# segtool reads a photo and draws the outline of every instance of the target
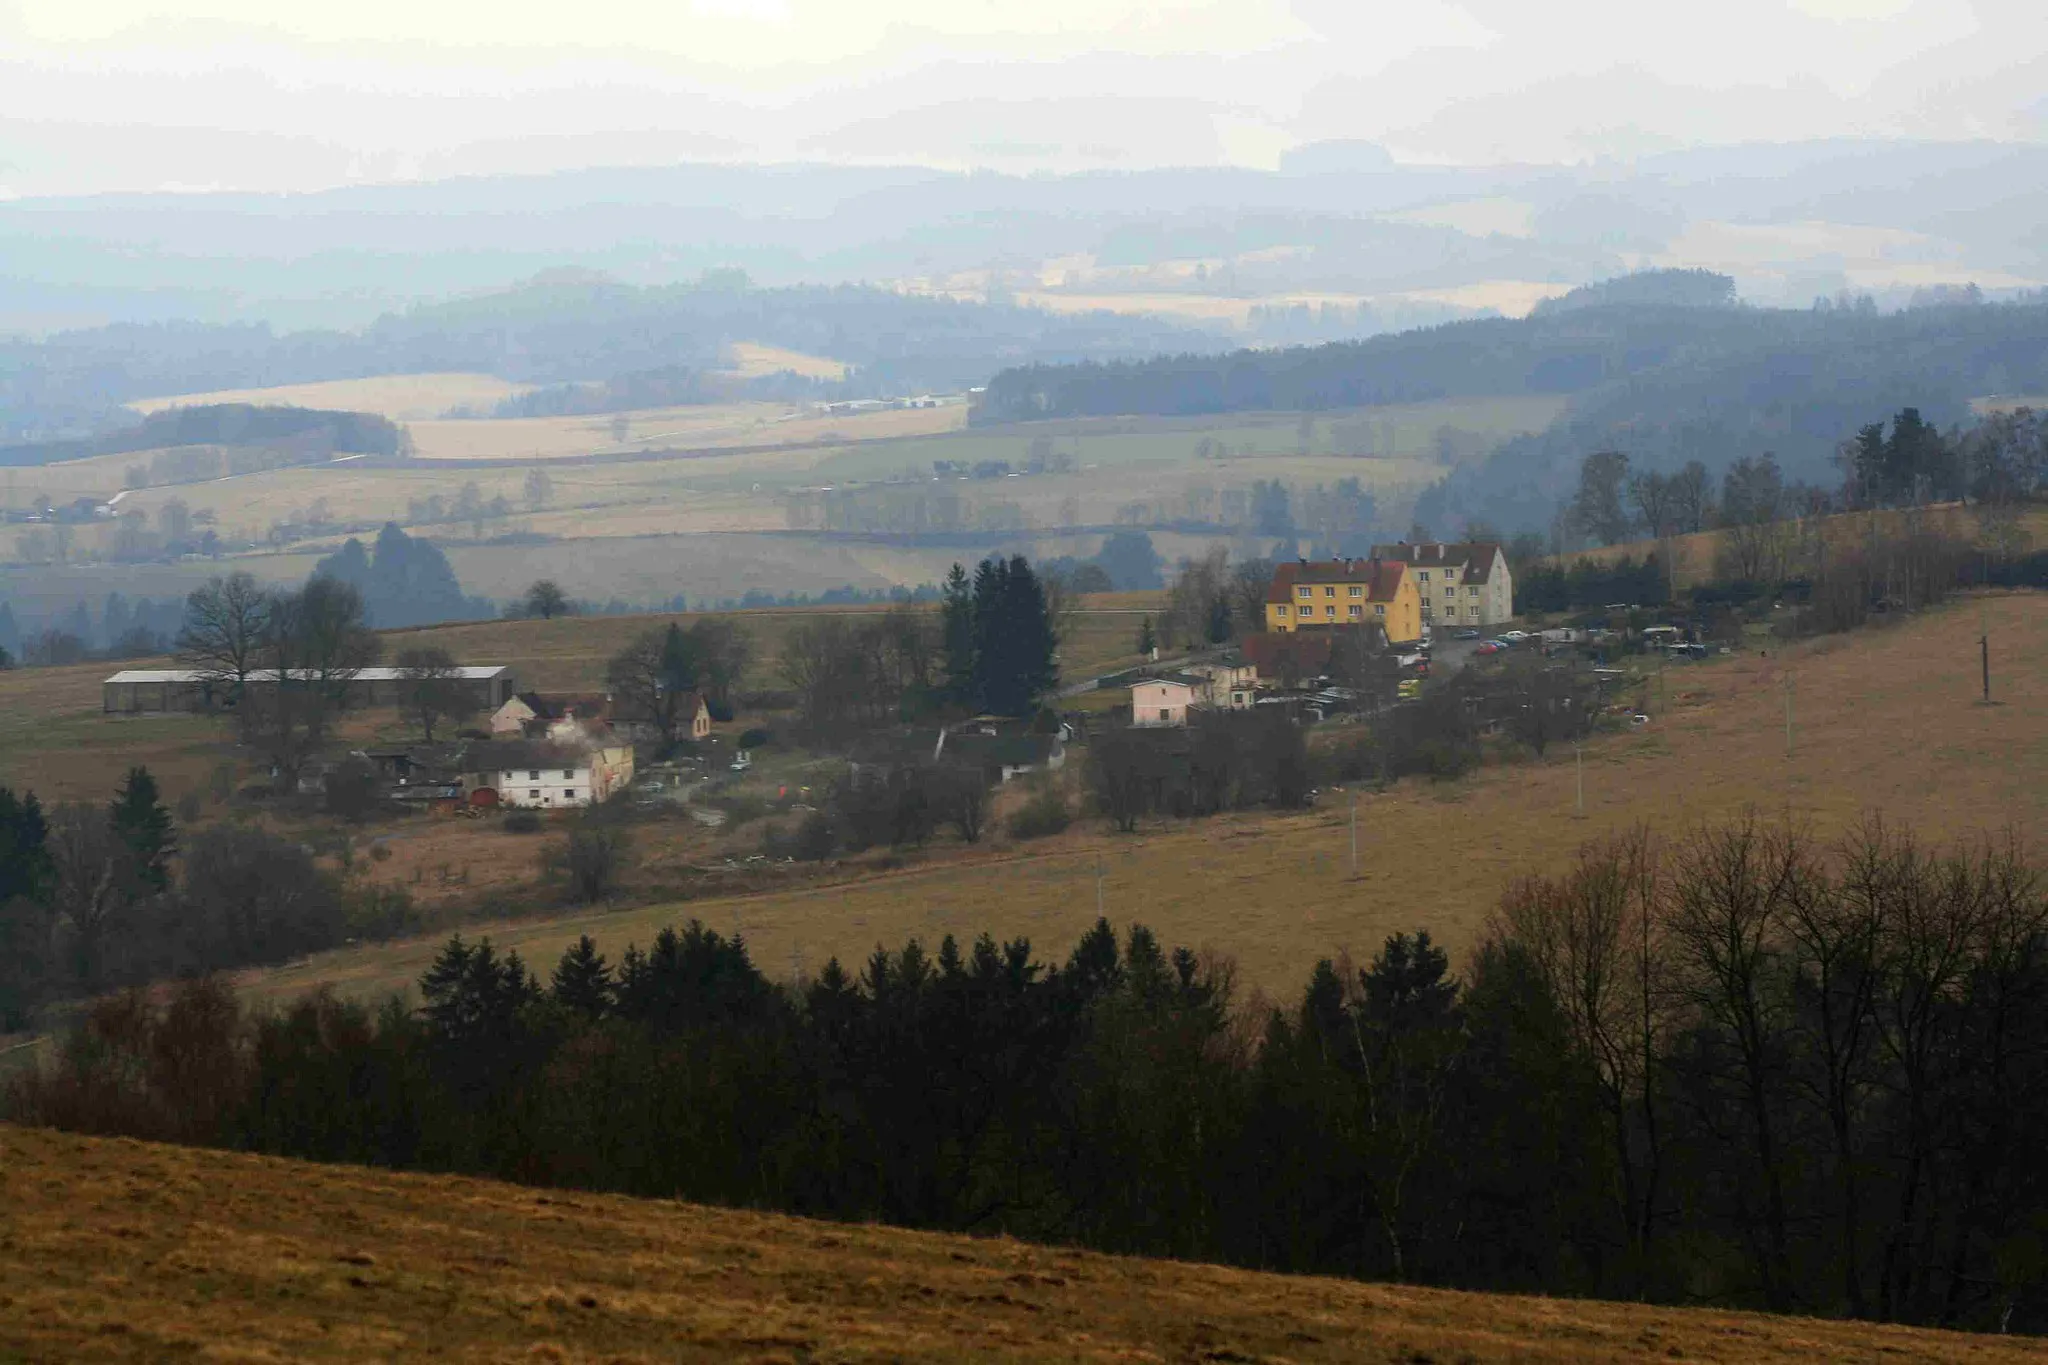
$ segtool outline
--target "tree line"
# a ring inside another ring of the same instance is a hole
[[[417,925],[404,893],[348,888],[318,866],[307,847],[254,826],[225,822],[181,835],[150,771],[136,766],[106,806],[71,801],[46,809],[34,794],[0,787],[0,1034],[27,1027],[40,1007],[59,1000],[186,974],[276,962],[337,945],[350,936],[385,936]]]
[[[1241,992],[1229,961],[1098,922],[1062,961],[1041,960],[1027,940],[911,943],[782,987],[765,978],[742,943],[693,923],[609,962],[586,937],[542,979],[515,955],[453,939],[420,982],[421,1007],[369,1009],[320,991],[277,1013],[247,1010],[217,981],[189,981],[165,1004],[121,996],[97,1005],[52,1065],[13,1087],[16,1119],[276,1153],[1063,1242],[1116,1251],[1450,1286],[1748,1307],[1988,1330],[2048,1330],[2048,1191],[2034,1145],[2048,1110],[2048,903],[2038,868],[2001,838],[1936,849],[1874,818],[1834,843],[1750,816],[1667,840],[1639,831],[1587,846],[1567,870],[1510,887],[1457,975],[1427,932],[1393,935],[1365,966],[1326,958],[1284,1006]]]

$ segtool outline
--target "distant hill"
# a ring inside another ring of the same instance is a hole
[[[1561,296],[1539,302],[1532,311],[1539,316],[1590,308],[1623,306],[1730,307],[1736,303],[1736,282],[1733,277],[1702,269],[1664,269],[1638,272],[1578,287]]]
[[[1542,313],[1520,320],[1481,320],[1320,347],[1013,369],[994,376],[974,416],[978,423],[1086,416],[1323,409],[1507,394],[1562,393],[1570,405],[1550,431],[1508,442],[1482,466],[1457,470],[1416,514],[1435,526],[1474,516],[1504,531],[1543,526],[1584,454],[1609,447],[1627,451],[1639,468],[1670,468],[1696,457],[1715,469],[1739,456],[1775,452],[1790,478],[1831,479],[1834,446],[1860,425],[1912,405],[1942,425],[1968,420],[1972,397],[1991,392],[2039,392],[2048,387],[2048,301],[1918,309],[1888,314],[1847,309],[1791,310],[1596,301]],[[1615,293],[1680,291],[1703,300],[1719,296],[1716,278],[1675,280],[1639,277]]]
[[[404,429],[376,414],[248,404],[215,404],[169,408],[149,415],[139,423],[95,437],[0,447],[0,466],[30,466],[105,455],[203,445],[289,447],[309,458],[321,458],[336,452],[397,455],[409,448]]]
[[[842,381],[792,380],[784,375],[694,385],[671,380],[667,389],[696,401],[735,396],[789,396],[791,389],[842,396],[970,388],[1006,365],[1139,355],[1220,345],[1220,340],[1186,325],[1107,313],[1059,314],[1027,307],[920,296],[861,286],[758,288],[735,272],[714,272],[693,284],[641,288],[584,272],[552,272],[521,285],[388,314],[358,332],[320,331],[277,333],[265,326],[192,324],[124,325],[0,342],[0,442],[73,438],[108,431],[132,417],[120,405],[137,398],[398,374],[459,371],[542,385],[620,381],[621,393],[647,387],[630,376],[721,371],[730,345],[744,341],[843,360],[854,368]]]

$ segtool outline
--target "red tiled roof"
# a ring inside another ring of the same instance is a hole
[[[1290,672],[1302,677],[1318,675],[1327,666],[1335,636],[1326,630],[1311,633],[1262,633],[1245,637],[1242,646],[1246,657],[1253,665],[1260,680],[1275,680]]]
[[[1365,587],[1364,600],[1383,602],[1391,601],[1398,591],[1405,567],[1401,560],[1385,558],[1357,558],[1323,561],[1288,561],[1277,566],[1266,596],[1267,604],[1286,604],[1295,600],[1294,588],[1300,584],[1361,584]]]

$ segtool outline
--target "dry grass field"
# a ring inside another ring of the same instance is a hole
[[[647,410],[591,416],[413,421],[408,425],[421,460],[542,460],[665,449],[694,450],[849,442],[935,434],[959,429],[966,421],[966,406],[895,410],[816,417],[801,407],[784,403],[746,402]],[[626,420],[624,439],[612,435],[616,418]]]
[[[698,613],[492,621],[438,626],[384,633],[387,653],[417,646],[443,647],[459,659],[511,664],[522,687],[567,691],[600,689],[606,661],[637,634],[676,622],[687,626]],[[1062,654],[1063,674],[1077,679],[1138,662],[1135,646],[1138,617],[1161,606],[1163,593],[1123,593],[1086,596],[1074,614]],[[752,634],[756,651],[749,684],[776,687],[780,645],[793,627],[829,616],[863,617],[888,611],[887,605],[758,609],[734,614]]]
[[[754,378],[791,371],[802,377],[835,381],[843,379],[851,367],[844,362],[762,343],[736,342],[727,347],[727,371],[741,378]]]
[[[392,375],[142,399],[126,405],[145,415],[170,408],[234,403],[264,406],[295,406],[319,409],[375,412],[398,422],[437,418],[458,407],[486,410],[501,401],[528,392],[532,386],[508,381],[489,374],[453,372]]]
[[[1665,542],[1639,541],[1573,552],[1564,557],[1567,564],[1579,561],[1607,563],[1625,556],[1637,559],[1650,552],[1671,555],[1674,582],[1681,589],[1715,578],[1717,560],[1727,533],[1720,529],[1669,537]],[[1831,550],[1853,548],[1873,532],[1891,534],[1900,530],[1908,514],[1888,510],[1836,514],[1821,519],[1820,525]],[[1938,504],[1920,512],[1927,525],[1967,541],[1978,541],[1982,534],[1976,508],[1959,504]],[[2027,544],[2035,548],[2048,543],[2048,508],[2027,508],[2020,513],[2019,526]],[[1787,536],[1798,534],[1795,523],[1785,523]]]
[[[1649,1358],[1734,1365],[1871,1360],[1989,1365],[2041,1359],[2038,1341],[1752,1314],[1441,1291],[1100,1255],[993,1238],[968,1238],[444,1177],[419,1176],[0,1127],[0,1361],[347,1361],[433,1358],[461,1362],[1129,1361],[1616,1362]]]
[[[1426,926],[1456,954],[1471,946],[1504,886],[1519,875],[1562,867],[1580,843],[1643,822],[1673,834],[1753,807],[1771,818],[1788,815],[1830,838],[1875,809],[1933,839],[1965,838],[2009,826],[2039,849],[2048,835],[2048,596],[2016,594],[1957,604],[1900,626],[1671,669],[1644,696],[1652,724],[1589,744],[1585,758],[1586,816],[1575,817],[1573,756],[1553,749],[1547,760],[1490,768],[1462,783],[1409,782],[1358,796],[1360,876],[1350,877],[1348,793],[1326,793],[1319,808],[1297,814],[1246,813],[1192,824],[1160,822],[1132,837],[1109,834],[1094,820],[1046,842],[944,849],[889,874],[768,894],[475,927],[536,963],[550,963],[584,931],[615,957],[630,939],[646,944],[660,926],[693,916],[724,932],[744,932],[764,970],[779,978],[916,936],[1027,935],[1042,953],[1063,955],[1096,915],[1099,868],[1104,909],[1115,923],[1147,922],[1166,939],[1234,957],[1243,986],[1291,1000],[1316,957],[1346,951],[1365,958],[1391,933]],[[279,974],[252,974],[250,988],[275,997],[323,980],[367,998],[409,988],[439,944],[423,939],[326,955]],[[1996,706],[1976,705],[1979,619],[1991,628]],[[1795,754],[1785,757],[1786,679],[1794,689]]]

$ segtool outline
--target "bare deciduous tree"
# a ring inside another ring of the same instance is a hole
[[[217,578],[188,595],[184,621],[177,643],[178,659],[201,674],[210,693],[219,690],[218,700],[237,705],[245,695],[249,675],[260,666],[276,600],[244,571]]]

